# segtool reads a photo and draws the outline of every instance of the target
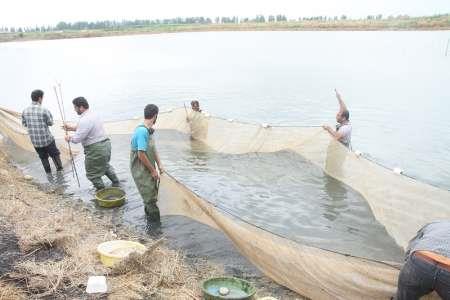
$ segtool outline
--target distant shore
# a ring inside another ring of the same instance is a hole
[[[450,15],[438,17],[423,17],[399,19],[363,20],[346,20],[306,21],[266,22],[262,23],[252,22],[241,23],[211,24],[155,24],[147,26],[115,29],[70,30],[38,32],[30,32],[0,33],[0,42],[64,39],[98,37],[132,35],[189,32],[239,31],[412,31],[416,30],[425,31],[435,31],[450,30]]]

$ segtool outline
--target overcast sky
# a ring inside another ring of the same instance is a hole
[[[289,18],[323,15],[330,16],[345,14],[352,17],[362,17],[371,14],[382,14],[386,16],[390,15],[407,14],[411,16],[440,14],[445,13],[450,13],[450,0],[313,0],[307,1],[301,0],[161,0],[157,1],[153,0],[0,0],[4,3],[0,4],[0,26],[20,26],[53,25],[60,21],[66,21],[70,22],[79,21],[113,20],[132,19],[148,19],[195,16],[213,17],[218,16],[229,16],[250,17],[259,14],[267,15],[272,14],[284,14]]]

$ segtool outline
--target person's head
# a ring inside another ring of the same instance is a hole
[[[159,109],[156,105],[152,104],[148,104],[144,109],[144,119],[152,124],[154,124],[155,123],[159,112]]]
[[[340,112],[336,115],[336,121],[341,124],[349,121],[349,111],[347,110],[342,110],[344,111]]]
[[[191,101],[191,107],[193,111],[200,111],[200,108],[199,101],[195,100],[193,101]]]
[[[87,100],[83,97],[78,97],[74,99],[73,98],[72,104],[73,102],[74,109],[78,115],[80,115],[84,112],[89,109],[89,104]]]
[[[37,90],[39,89],[32,91],[31,96],[31,98],[33,102],[42,103],[43,95],[44,97],[44,92],[41,90]]]

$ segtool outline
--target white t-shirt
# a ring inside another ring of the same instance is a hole
[[[337,131],[342,135],[341,139],[339,141],[344,145],[349,148],[351,143],[351,141],[352,127],[350,123],[346,123],[348,124],[341,125],[338,129]]]

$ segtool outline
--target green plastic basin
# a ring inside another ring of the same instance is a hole
[[[207,280],[203,282],[202,287],[204,299],[209,300],[226,299],[231,300],[235,300],[252,299],[255,293],[256,293],[256,289],[247,281],[242,279],[231,277],[220,277],[218,278],[212,278]],[[219,290],[224,288],[230,292],[225,295],[219,293]]]
[[[117,207],[123,205],[125,201],[125,192],[119,188],[117,187],[108,187],[96,192],[95,197],[99,206],[104,207],[110,208],[113,207]]]

